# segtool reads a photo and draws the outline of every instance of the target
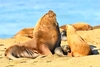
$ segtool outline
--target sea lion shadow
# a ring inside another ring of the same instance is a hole
[[[95,55],[99,54],[98,50],[100,50],[100,49],[99,49],[95,46],[94,45],[90,45],[91,49],[92,49],[93,55]]]

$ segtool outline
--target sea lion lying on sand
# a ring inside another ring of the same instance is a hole
[[[49,10],[48,13],[47,13],[42,17],[40,18],[35,27],[34,30],[33,34],[33,38],[30,40],[26,42],[21,44],[17,44],[9,47],[5,52],[5,56],[8,58],[13,59],[22,57],[29,58],[36,58],[36,57],[41,55],[45,55],[45,56],[54,54],[54,52],[55,48],[60,46],[61,38],[60,32],[59,30],[59,26],[56,19],[56,14],[51,10]]]
[[[93,27],[86,23],[82,22],[78,22],[71,25],[78,31],[80,30],[84,31],[93,30]]]
[[[19,32],[13,36],[14,37],[27,36],[25,37],[33,38],[33,32],[34,28],[25,28],[21,30]]]
[[[93,30],[93,27],[86,23],[82,22],[76,22],[78,23],[70,24],[71,25],[76,29],[76,31],[82,30],[80,31],[83,31]],[[60,29],[66,30],[66,25],[63,25],[59,27],[62,28]]]

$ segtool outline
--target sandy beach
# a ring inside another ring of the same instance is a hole
[[[60,57],[56,55],[56,54],[45,57],[39,57],[35,59],[23,58],[18,59],[14,60],[8,60],[6,57],[5,59],[4,52],[6,49],[7,48],[12,45],[14,44],[21,43],[25,42],[26,41],[30,40],[30,38],[24,37],[12,38],[8,38],[4,39],[0,38],[0,67],[100,67],[100,29],[94,29],[96,30],[86,31],[80,31],[76,32],[82,37],[83,37],[83,38],[91,47],[94,54],[95,55],[90,55],[82,57],[66,57],[68,56],[64,57]],[[66,41],[62,41],[61,44],[62,45],[67,44],[67,42]]]

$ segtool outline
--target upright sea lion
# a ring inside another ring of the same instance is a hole
[[[48,13],[47,13],[41,18],[39,20],[36,25],[34,29],[33,36],[32,40],[30,40],[26,42],[21,44],[17,44],[10,47],[5,51],[5,55],[6,57],[11,59],[15,58],[26,57],[31,58],[35,58],[40,55],[45,55],[45,56],[54,54],[54,52],[55,48],[60,46],[61,38],[60,32],[59,30],[59,26],[56,19],[56,14],[51,10],[49,10]]]
[[[33,38],[33,32],[34,28],[25,28],[21,30],[19,32],[13,36],[14,37],[27,36],[25,37]]]
[[[67,56],[76,56],[74,57],[78,56],[76,57],[84,56],[92,54],[92,52],[90,46],[84,41],[82,37],[81,37],[76,33],[76,29],[71,25],[67,25],[66,27],[67,31],[67,37],[68,45],[70,46],[71,52],[67,54],[69,55]]]

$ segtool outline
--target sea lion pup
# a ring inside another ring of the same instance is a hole
[[[69,46],[67,45],[62,45],[61,47],[57,47],[54,52],[56,53],[54,54],[57,54],[59,56],[66,56],[68,52],[70,52],[71,51]]]
[[[41,55],[45,55],[45,56],[54,54],[54,52],[55,48],[60,46],[61,38],[60,32],[59,30],[59,26],[56,19],[56,15],[53,11],[49,10],[48,13],[47,13],[41,18],[39,20],[36,25],[34,29],[33,36],[34,37],[30,40],[24,43],[20,44],[14,45],[10,47],[5,51],[5,56],[8,58],[12,58],[10,59],[24,57],[28,58],[26,57],[31,58],[36,58],[36,57]]]
[[[34,28],[25,28],[21,30],[19,32],[13,36],[14,37],[27,36],[25,37],[33,38],[33,32]]]
[[[68,56],[72,56],[77,57],[84,56],[92,54],[91,48],[90,47],[80,36],[76,33],[76,29],[71,25],[67,25],[66,27],[67,31],[67,37],[68,45],[70,46],[71,52],[68,53]]]

